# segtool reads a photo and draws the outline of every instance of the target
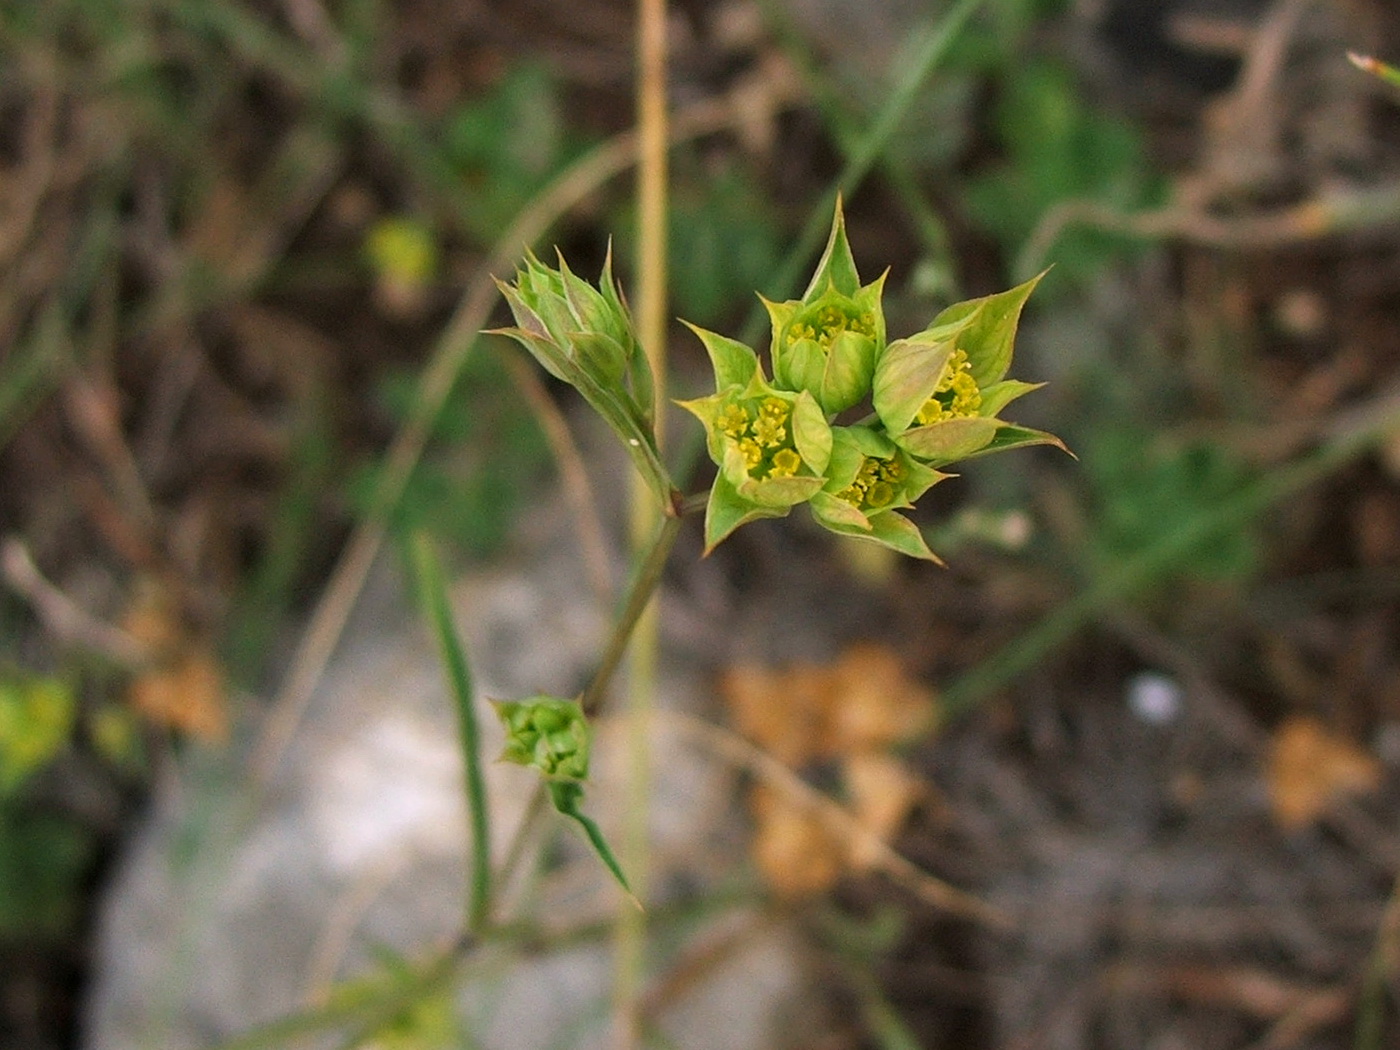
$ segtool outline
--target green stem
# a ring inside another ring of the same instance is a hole
[[[626,653],[634,631],[656,590],[669,555],[679,534],[683,519],[680,513],[672,513],[665,516],[632,580],[622,609],[604,654],[592,679],[582,695],[581,701],[586,713],[591,713],[597,709]]]
[[[471,829],[471,859],[468,876],[466,931],[475,934],[483,930],[489,915],[491,892],[490,831],[485,782],[481,759],[481,743],[472,682],[468,665],[455,625],[445,586],[442,570],[426,534],[417,531],[411,539],[411,558],[423,605],[439,651],[455,703],[464,770],[464,787]]]

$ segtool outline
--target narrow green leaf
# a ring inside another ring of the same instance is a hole
[[[611,850],[596,823],[580,811],[583,791],[580,785],[574,782],[553,781],[549,783],[548,788],[551,800],[557,812],[572,819],[579,824],[596,854],[608,869],[628,898],[640,910],[643,906],[633,893],[619,862]]]
[[[467,911],[467,931],[476,932],[482,928],[489,915],[491,887],[490,850],[490,827],[481,754],[481,743],[469,665],[455,626],[441,567],[426,534],[419,531],[412,538],[410,552],[420,601],[434,637],[455,704],[464,771],[464,788],[471,829],[471,857]]]

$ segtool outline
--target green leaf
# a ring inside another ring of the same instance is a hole
[[[551,782],[548,787],[551,801],[557,812],[572,819],[580,825],[594,851],[635,906],[643,907],[633,893],[619,862],[611,850],[596,823],[580,811],[583,790],[579,784],[570,782]]]
[[[467,928],[474,932],[480,930],[488,918],[491,888],[490,848],[490,826],[474,689],[468,661],[455,625],[442,569],[428,536],[422,532],[414,534],[411,547],[411,560],[422,606],[435,640],[456,708],[459,746],[463,759],[463,788],[471,829],[471,863],[468,878]]]

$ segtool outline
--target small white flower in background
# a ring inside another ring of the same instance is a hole
[[[1181,686],[1175,679],[1157,672],[1142,672],[1129,679],[1126,691],[1127,704],[1131,712],[1141,721],[1153,725],[1168,725],[1180,717],[1183,705],[1184,693]]]

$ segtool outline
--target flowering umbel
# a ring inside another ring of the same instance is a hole
[[[885,275],[868,285],[861,286],[845,231],[839,204],[826,249],[802,299],[776,303],[763,299],[772,323],[771,354],[775,382],[785,389],[810,391],[825,412],[836,414],[859,403],[868,395],[877,356],[885,340],[885,324],[880,301]]]
[[[707,506],[706,543],[710,550],[740,525],[757,518],[783,516],[799,503],[808,503],[817,523],[835,533],[869,539],[911,556],[935,560],[916,524],[903,514],[930,487],[949,476],[941,469],[972,456],[1033,444],[1061,444],[1055,436],[1000,420],[1001,409],[1037,385],[1007,379],[1020,311],[1039,278],[1002,293],[949,306],[922,333],[888,342],[881,301],[884,277],[862,286],[853,260],[839,202],[826,249],[802,299],[776,303],[764,300],[772,325],[770,349],[773,379],[765,378],[757,353],[739,342],[692,326],[711,356],[716,393],[681,404],[706,426],[708,452],[720,469]],[[841,414],[864,405],[874,411],[851,426],[837,423]],[[777,430],[769,421],[791,421],[791,430]]]

